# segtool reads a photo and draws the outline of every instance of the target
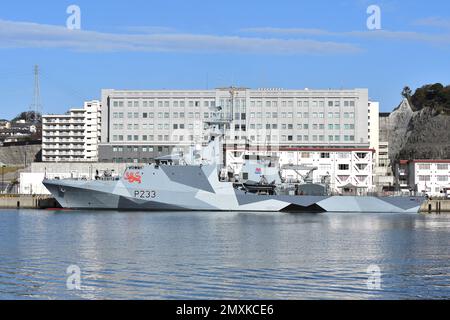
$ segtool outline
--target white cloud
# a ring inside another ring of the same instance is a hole
[[[173,28],[160,26],[128,26],[126,27],[119,27],[118,29],[128,32],[138,33],[142,34],[167,33],[174,33],[177,31]]]
[[[343,54],[356,53],[362,51],[356,45],[338,42],[311,40],[250,37],[173,33],[127,34],[110,33],[82,30],[69,30],[62,26],[49,25],[26,22],[19,22],[0,20],[0,48],[63,48],[73,50],[91,52],[120,52],[124,51],[159,52],[228,53],[261,54],[287,54],[291,55],[302,54]]]
[[[366,31],[332,32],[327,30],[319,29],[295,28],[285,28],[263,27],[251,28],[241,29],[241,32],[247,33],[262,34],[292,35],[306,36],[304,35],[313,36],[323,36],[370,39],[391,40],[400,40],[418,42],[424,42],[434,44],[450,44],[450,34],[448,33],[439,34],[410,31],[400,31],[382,30]]]
[[[416,20],[414,24],[416,25],[423,26],[435,27],[442,28],[450,28],[450,19],[446,19],[437,17],[429,17],[427,18]]]
[[[330,32],[326,30],[319,29],[303,28],[287,28],[267,27],[256,27],[252,28],[245,28],[240,30],[241,32],[250,33],[270,34],[293,35],[308,35],[317,36],[332,35],[336,35],[336,33]]]

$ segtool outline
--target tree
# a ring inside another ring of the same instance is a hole
[[[415,107],[415,110],[421,110],[424,108],[430,108],[438,112],[450,113],[450,86],[444,86],[440,83],[431,84],[425,85],[417,89],[410,99],[411,104]]]
[[[12,122],[21,121],[19,120],[24,120],[28,122],[35,122],[33,121],[41,122],[42,117],[40,113],[36,113],[33,111],[25,111],[27,112],[22,112],[12,120]]]
[[[405,86],[402,91],[402,96],[407,99],[411,99],[410,98],[412,94],[412,91],[409,86]]]

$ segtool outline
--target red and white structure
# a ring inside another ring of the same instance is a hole
[[[305,170],[291,170],[287,169],[283,170],[283,178],[287,180],[297,181],[302,180],[302,176],[308,174],[309,169],[314,168],[312,175],[312,179],[314,183],[329,183],[330,191],[336,194],[365,194],[376,191],[376,187],[373,182],[373,167],[375,150],[368,148],[285,148],[281,147],[276,150],[256,150],[252,148],[247,150],[239,149],[232,150],[228,149],[227,154],[227,163],[231,165],[236,172],[238,173],[244,162],[244,155],[263,155],[277,157],[279,162],[280,167],[288,168],[290,166],[297,168],[304,166]]]
[[[434,197],[446,197],[450,188],[450,160],[401,160],[397,170],[397,176],[400,187],[404,192],[413,192]]]

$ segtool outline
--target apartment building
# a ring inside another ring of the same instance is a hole
[[[432,197],[443,197],[450,189],[450,160],[401,160],[397,166],[396,172],[401,190],[405,193],[414,193],[431,196]]]
[[[188,146],[206,144],[208,136],[204,122],[211,119],[231,120],[226,131],[226,148],[232,152],[238,147],[243,146],[254,147],[269,146],[273,149],[294,147],[352,149],[369,149],[371,145],[369,138],[369,105],[367,89],[340,90],[296,90],[232,88],[221,88],[213,90],[156,90],[146,91],[102,90],[102,114],[101,141],[99,145],[99,161],[104,162],[150,162],[156,157],[182,151]]]
[[[101,136],[101,102],[95,100],[85,102],[83,108],[69,110],[65,115],[46,115],[42,117],[42,134],[43,138],[42,145],[42,158],[43,162],[98,162],[98,146]]]

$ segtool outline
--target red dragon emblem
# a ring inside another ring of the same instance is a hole
[[[128,181],[130,183],[136,183],[136,182],[140,184],[142,183],[142,176],[137,171],[136,173],[130,172],[126,172],[124,179]]]

